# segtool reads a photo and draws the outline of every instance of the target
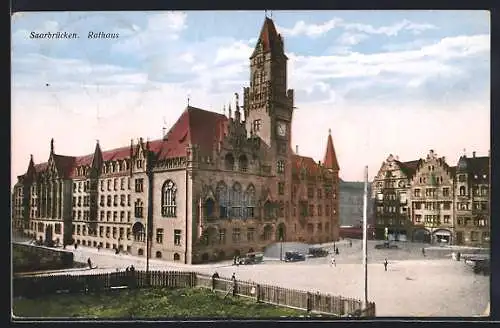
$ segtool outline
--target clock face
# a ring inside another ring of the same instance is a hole
[[[286,134],[286,123],[284,122],[278,122],[277,127],[277,131],[279,136],[285,136]]]

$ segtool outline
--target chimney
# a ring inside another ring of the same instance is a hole
[[[296,145],[296,152],[295,150],[297,156],[299,153],[299,147],[300,146]]]
[[[472,153],[472,157],[475,158],[476,156],[476,151],[473,151]]]

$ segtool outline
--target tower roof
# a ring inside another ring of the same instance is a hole
[[[260,32],[259,36],[254,52],[250,58],[254,57],[258,53],[259,49],[260,44],[263,52],[283,52],[283,41],[281,35],[277,31],[274,23],[272,19],[266,17]]]
[[[331,134],[331,130],[329,130],[329,134],[328,137],[326,150],[325,155],[323,162],[324,166],[329,169],[338,170],[339,170],[339,166],[336,155],[335,151]]]

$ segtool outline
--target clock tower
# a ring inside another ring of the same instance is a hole
[[[286,157],[291,147],[291,128],[293,109],[293,90],[287,90],[287,57],[284,52],[283,38],[277,33],[274,23],[270,18],[266,17],[255,48],[250,59],[250,86],[244,89],[244,110],[247,130],[253,135],[259,136],[266,145],[275,150],[277,154]]]

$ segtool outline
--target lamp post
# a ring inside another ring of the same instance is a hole
[[[280,261],[283,261],[283,237],[284,236],[280,235]]]
[[[364,189],[363,212],[363,256],[364,278],[364,309],[366,309],[368,305],[368,285],[367,262],[367,219],[368,185],[368,166],[365,166],[365,182]]]

